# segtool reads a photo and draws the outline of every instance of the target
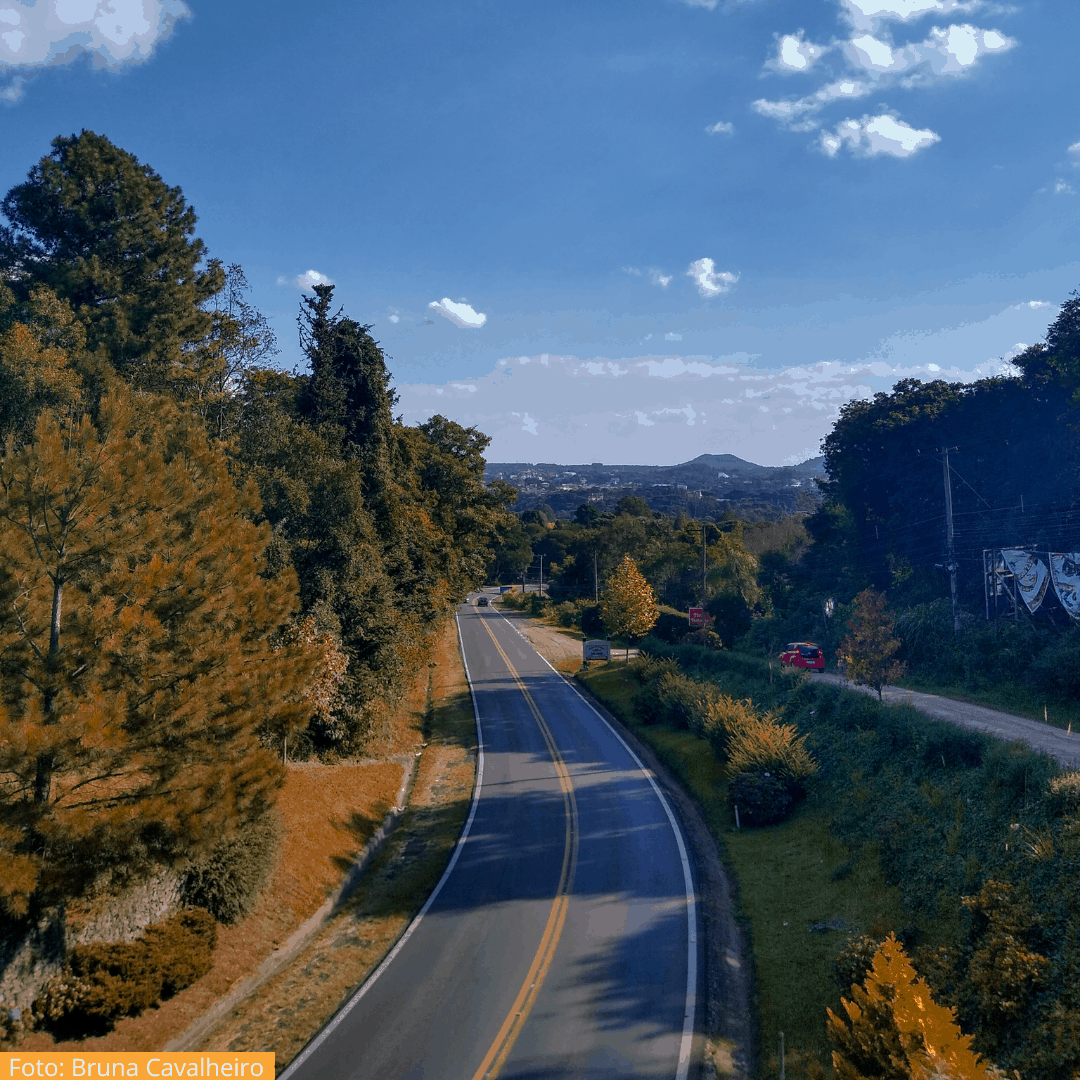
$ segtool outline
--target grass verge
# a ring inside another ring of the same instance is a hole
[[[832,964],[851,932],[879,935],[903,928],[909,919],[902,906],[900,889],[886,885],[874,845],[867,845],[855,853],[830,833],[830,814],[813,790],[792,818],[776,827],[736,831],[727,803],[727,780],[708,743],[689,732],[660,725],[640,725],[633,716],[631,698],[636,685],[625,663],[613,662],[580,674],[581,681],[643,741],[648,743],[696,799],[738,886],[742,917],[749,926],[756,977],[760,1037],[759,1058],[763,1080],[779,1077],[778,1034],[784,1031],[786,1076],[794,1080],[821,1078],[829,1075],[830,1054],[825,1030],[826,1006],[839,1009],[840,989],[832,978]]]

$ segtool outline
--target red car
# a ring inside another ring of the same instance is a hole
[[[806,669],[824,671],[825,662],[823,652],[817,644],[810,642],[795,642],[787,645],[780,658],[781,664]]]

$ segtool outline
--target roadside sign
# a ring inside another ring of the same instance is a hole
[[[602,639],[591,639],[583,641],[583,661],[596,660],[610,661],[611,656],[610,641]]]
[[[689,626],[692,628],[702,628],[705,624],[705,615],[703,607],[691,607],[689,610]]]

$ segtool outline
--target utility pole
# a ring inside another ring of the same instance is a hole
[[[942,460],[946,511],[947,568],[949,572],[954,631],[954,637],[959,635],[960,624],[956,569],[951,482],[951,477],[949,465],[949,447],[945,446],[943,450],[943,456]]]
[[[597,558],[597,554],[594,550],[594,603],[598,604],[599,601],[598,596],[598,581]]]
[[[543,598],[543,565],[544,555],[539,555],[540,568],[539,591],[540,598]]]
[[[701,605],[703,612],[706,604],[706,526],[703,520],[702,527],[702,562],[701,566],[702,574],[702,589],[701,593],[702,597]]]

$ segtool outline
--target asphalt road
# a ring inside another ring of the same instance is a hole
[[[1009,741],[1023,741],[1036,750],[1048,754],[1066,768],[1080,768],[1080,731],[1070,734],[1056,726],[993,709],[931,694],[908,690],[900,687],[886,686],[883,690],[882,698],[888,704],[909,704],[932,717]],[[812,677],[851,689],[861,690],[875,696],[877,692],[865,687],[858,687],[839,675],[831,673],[823,673]]]
[[[495,609],[462,605],[458,624],[477,711],[481,748],[478,785],[469,821],[442,882],[385,962],[282,1075],[294,1080],[442,1080],[596,1078],[685,1078],[690,1059],[698,980],[697,914],[685,844],[667,802],[618,735]]]

